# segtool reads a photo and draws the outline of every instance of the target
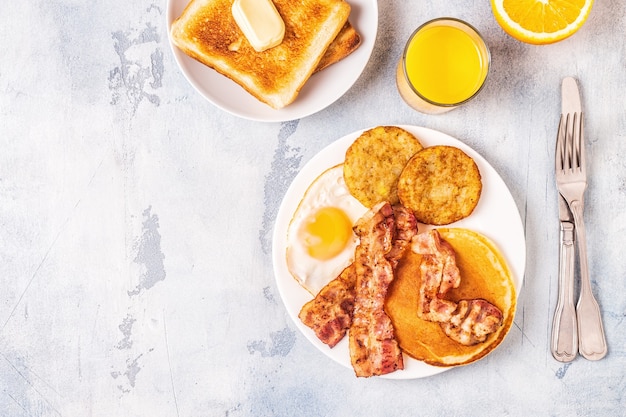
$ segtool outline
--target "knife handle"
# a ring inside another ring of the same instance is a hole
[[[574,242],[574,227],[572,223],[568,222],[561,222],[560,233],[558,290],[558,298],[553,320],[553,324],[551,338],[551,351],[555,359],[561,362],[570,362],[575,358],[578,350],[578,338],[576,313],[573,300],[574,298],[574,255],[575,251]]]
[[[575,200],[570,203],[570,208],[574,217],[576,229],[578,247],[580,270],[580,290],[579,299],[576,308],[577,314],[579,345],[579,351],[583,357],[589,360],[598,360],[603,358],[607,352],[607,346],[602,321],[601,313],[597,302],[594,297],[591,287],[587,259],[586,234],[583,218],[583,206],[581,201]]]

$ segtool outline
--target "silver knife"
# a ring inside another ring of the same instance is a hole
[[[578,349],[578,338],[576,312],[574,305],[574,278],[575,252],[574,239],[575,235],[573,217],[564,198],[557,192],[558,198],[560,228],[558,294],[557,305],[554,314],[551,339],[551,351],[554,358],[561,362],[570,362],[576,357]]]

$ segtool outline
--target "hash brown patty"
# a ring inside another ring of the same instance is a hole
[[[480,173],[475,161],[461,150],[455,147],[439,145],[426,148],[418,152],[409,160],[398,179],[397,190],[400,202],[406,207],[412,210],[419,222],[432,225],[446,225],[462,219],[470,215],[478,203],[482,189],[482,181]]]
[[[389,201],[392,205],[399,202],[397,191],[397,181],[408,160],[417,152],[423,149],[422,145],[414,135],[404,129],[394,126],[379,126],[362,133],[346,151],[344,166],[344,176],[347,187],[351,194],[365,206],[369,208],[382,201]]]

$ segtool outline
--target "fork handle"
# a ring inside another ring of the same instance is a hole
[[[598,360],[604,357],[607,352],[607,348],[600,310],[591,288],[587,260],[586,235],[583,217],[583,204],[580,200],[575,200],[570,203],[570,208],[574,218],[578,244],[579,257],[581,281],[581,286],[579,298],[577,305],[578,336],[579,340],[579,351],[583,357],[589,360]]]
[[[570,362],[576,357],[578,349],[578,341],[576,313],[573,300],[574,296],[574,254],[575,250],[574,243],[574,228],[573,223],[562,221],[560,228],[559,263],[558,296],[557,305],[554,314],[551,338],[551,351],[554,358],[561,362]]]

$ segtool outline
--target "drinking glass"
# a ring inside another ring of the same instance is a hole
[[[402,98],[412,108],[426,114],[440,114],[451,110],[469,101],[479,93],[485,84],[490,66],[490,52],[480,33],[468,23],[455,18],[444,17],[431,20],[418,27],[409,38],[397,67],[396,78],[397,87]]]

